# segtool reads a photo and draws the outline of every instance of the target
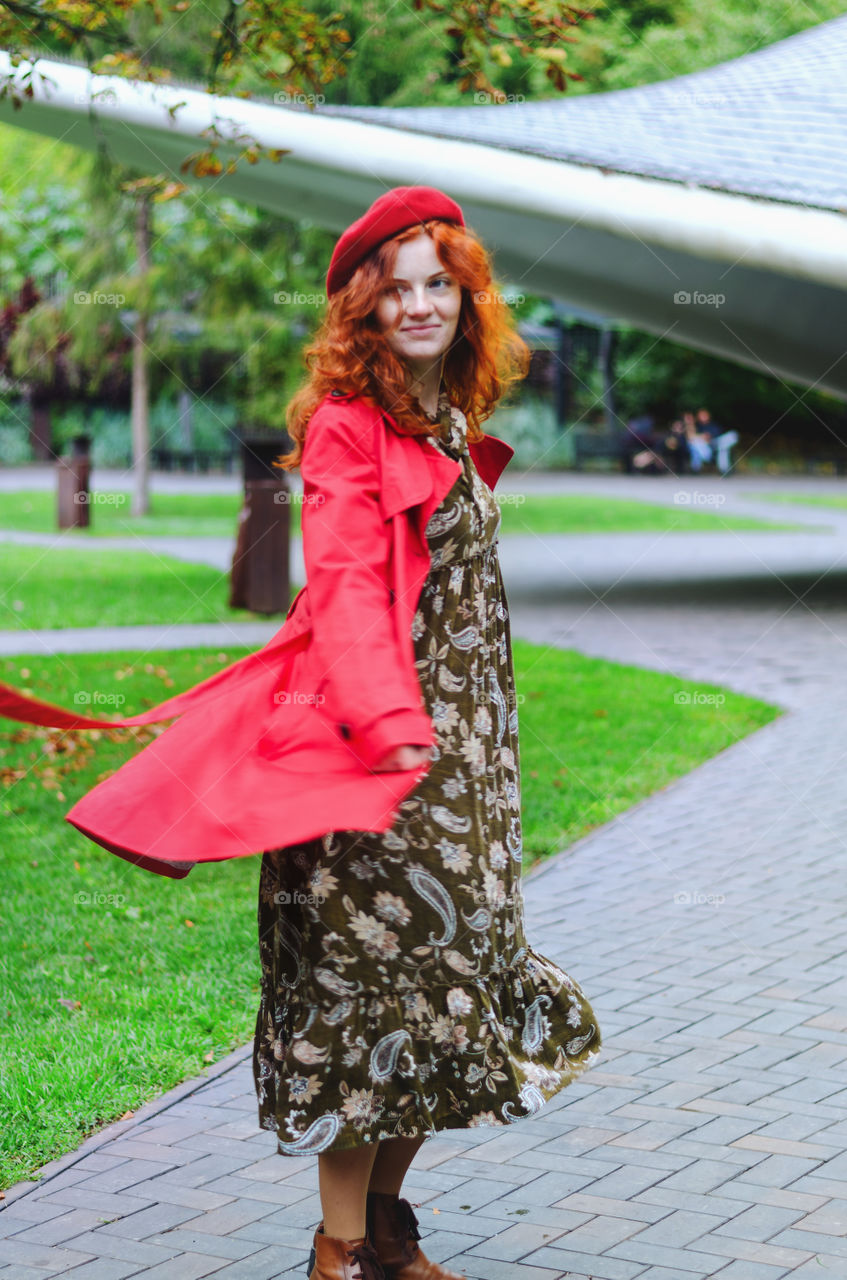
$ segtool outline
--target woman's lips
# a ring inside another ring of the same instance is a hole
[[[423,326],[409,327],[402,330],[404,332],[409,332],[413,333],[418,332],[427,332],[440,327],[436,324]]]

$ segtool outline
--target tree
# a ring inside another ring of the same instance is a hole
[[[697,0],[608,0],[595,6],[595,21],[585,28],[572,51],[569,66],[581,76],[573,86],[578,93],[624,89],[692,73],[773,44],[819,23],[842,15],[847,9],[846,0],[805,0],[801,5],[788,5],[782,0],[717,0],[709,6]]]
[[[0,312],[0,378],[18,385],[29,405],[31,446],[34,458],[41,461],[52,461],[54,457],[51,418],[51,404],[55,398],[67,396],[71,392],[74,376],[67,350],[70,340],[70,335],[53,308],[42,303],[42,297],[31,277],[27,277],[20,289],[17,299],[9,299]]]
[[[357,52],[343,14],[300,0],[281,5],[272,0],[221,0],[216,9],[186,0],[78,0],[73,4],[35,0],[8,0],[0,5],[0,45],[11,52],[16,69],[0,80],[0,97],[8,96],[19,110],[32,96],[36,66],[21,67],[21,61],[60,52],[81,56],[92,71],[157,82],[169,79],[174,68],[183,76],[202,65],[202,77],[209,92],[246,96],[269,90],[313,107],[323,87],[344,78]],[[562,91],[576,75],[566,65],[573,30],[593,16],[590,10],[550,0],[450,0],[412,0],[421,24],[449,48],[460,92],[498,92],[492,76],[512,65],[513,57],[534,59],[553,88]],[[218,153],[221,138],[213,132],[208,145],[188,158],[183,167],[197,176],[216,176],[225,170]],[[255,164],[261,153],[278,162],[284,153],[247,137],[226,168],[230,172],[242,158]],[[188,43],[192,51],[189,59],[183,56]]]
[[[363,42],[385,18],[364,0],[345,17],[318,1],[296,0],[284,7],[266,0],[226,0],[217,7],[181,0],[163,6],[155,0],[77,0],[73,5],[32,0],[0,2],[0,45],[11,51],[14,71],[0,82],[0,97],[9,97],[16,109],[25,109],[39,71],[31,62],[38,56],[61,53],[81,56],[90,70],[152,81],[167,81],[172,73],[201,75],[210,92],[246,95],[271,89],[286,102],[294,97],[315,106],[320,88],[343,81]],[[498,0],[463,0],[450,10],[438,0],[414,0],[414,11],[405,15],[419,41],[437,31],[454,71],[450,94],[494,89],[490,73],[508,75],[514,57],[535,59],[549,82],[562,91],[573,74],[564,65],[571,30],[591,14],[556,0],[519,0],[505,8]],[[101,176],[118,190],[137,193],[135,238],[137,270],[124,295],[136,296],[121,316],[132,316],[132,428],[135,477],[134,514],[147,509],[149,359],[153,300],[149,287],[157,278],[150,222],[152,204],[188,194],[186,183],[168,181],[162,176],[121,173],[102,141],[98,161]],[[289,312],[287,325],[276,315],[263,335],[263,355],[273,345],[277,358],[292,364],[294,340],[311,329],[311,317]],[[216,177],[225,170],[218,152],[227,131],[213,127],[204,145],[184,161],[182,170],[196,177]],[[92,328],[102,344],[102,317],[77,313],[73,346],[81,356],[85,346],[90,368],[109,345],[91,346]],[[253,165],[263,153],[277,163],[286,152],[262,147],[255,139],[246,136],[225,169],[232,171],[242,159]],[[279,384],[269,393],[267,377],[264,394],[252,397],[252,417],[280,416]],[[237,357],[241,369],[256,363],[254,340]],[[108,287],[102,277],[93,282],[97,297]],[[359,18],[354,40],[344,24]],[[291,296],[287,290],[278,290],[274,297]]]

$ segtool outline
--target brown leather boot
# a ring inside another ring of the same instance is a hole
[[[386,1280],[467,1280],[466,1275],[447,1270],[426,1257],[417,1242],[420,1238],[417,1219],[409,1202],[396,1195],[367,1192],[367,1233],[382,1266]]]
[[[347,1240],[326,1236],[322,1222],[315,1232],[313,1247],[309,1261],[309,1280],[386,1280],[377,1255],[367,1236],[354,1240]]]

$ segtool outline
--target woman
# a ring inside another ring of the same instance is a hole
[[[424,1139],[442,1129],[507,1124],[534,1112],[596,1057],[600,1039],[592,1011],[576,982],[527,945],[520,884],[521,846],[517,719],[508,612],[497,555],[500,508],[473,462],[472,443],[506,386],[527,371],[525,350],[491,281],[489,258],[453,201],[432,188],[390,190],[342,235],[333,254],[326,286],[330,304],[321,331],[307,354],[310,379],[289,407],[288,428],[296,447],[280,461],[287,469],[300,464],[304,481],[303,546],[315,633],[333,610],[339,586],[367,554],[351,517],[348,540],[336,513],[336,536],[328,549],[325,527],[345,464],[358,475],[368,461],[351,412],[363,400],[385,409],[419,447],[461,463],[456,480],[424,526],[431,561],[410,628],[418,687],[369,765],[374,772],[430,768],[401,803],[393,826],[381,832],[338,830],[263,854],[258,901],[262,991],[253,1058],[260,1124],[278,1132],[280,1154],[317,1153],[323,1221],[315,1233],[309,1280],[458,1280],[422,1254],[412,1208],[399,1195],[405,1172]],[[366,623],[390,606],[382,574],[371,572],[362,577],[360,603]],[[384,664],[375,661],[368,684],[378,686]],[[345,652],[332,656],[343,684]],[[349,618],[350,646],[358,643],[356,618]]]
[[[315,1233],[309,1280],[458,1280],[421,1251],[415,1214],[399,1193],[410,1162],[425,1138],[443,1129],[509,1124],[533,1113],[591,1063],[601,1043],[593,1012],[576,982],[527,944],[523,912],[517,714],[507,605],[497,555],[500,512],[492,490],[513,449],[480,429],[507,387],[528,370],[528,354],[492,281],[489,258],[453,200],[429,186],[389,190],[339,238],[329,267],[325,323],[307,356],[311,376],[288,409],[293,448],[280,465],[301,468],[303,552],[308,576],[281,629],[263,648],[139,716],[107,721],[65,710],[0,683],[0,716],[75,729],[177,721],[74,804],[65,819],[108,850],[146,870],[179,879],[198,863],[261,854],[258,915],[262,986],[252,1058],[261,1126],[277,1131],[280,1155],[317,1154],[323,1221]]]

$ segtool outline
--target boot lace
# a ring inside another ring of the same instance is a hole
[[[351,1280],[385,1280],[385,1276],[377,1254],[369,1240],[365,1239],[362,1243],[356,1244],[347,1250],[348,1255],[353,1259],[360,1269],[358,1272],[354,1272]]]

